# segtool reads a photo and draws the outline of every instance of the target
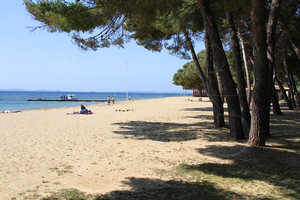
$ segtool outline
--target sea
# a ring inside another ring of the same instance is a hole
[[[64,92],[58,91],[60,92],[30,91],[0,91],[0,111],[9,110],[21,110],[36,109],[47,108],[70,107],[79,107],[80,104],[89,105],[106,104],[102,102],[72,102],[50,101],[28,101],[28,99],[60,99],[61,95],[74,94],[76,99],[77,98],[80,100],[84,99],[85,100],[106,100],[108,96],[115,96],[115,101],[126,101],[126,92],[116,92]],[[133,92],[128,94],[131,98],[131,100],[155,99],[157,98],[172,97],[181,96],[181,93],[143,93]]]

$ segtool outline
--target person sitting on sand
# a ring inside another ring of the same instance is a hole
[[[88,114],[89,112],[82,103],[81,105],[81,109],[79,113],[80,114]]]

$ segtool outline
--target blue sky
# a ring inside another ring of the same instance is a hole
[[[172,84],[173,75],[188,61],[180,59],[171,55],[166,51],[159,53],[153,53],[137,45],[133,42],[126,44],[124,49],[113,47],[102,49],[95,51],[83,51],[73,44],[69,34],[52,33],[42,30],[31,32],[27,27],[39,25],[39,22],[33,20],[29,13],[27,13],[22,0],[3,1],[0,10],[0,25],[1,29],[0,34],[0,66],[1,70],[0,89],[11,89],[20,88],[28,90],[48,90],[113,92],[126,91],[126,67],[128,63],[128,87],[129,91],[160,92],[182,92],[181,87]],[[196,50],[199,51],[204,48],[202,44],[198,44]]]

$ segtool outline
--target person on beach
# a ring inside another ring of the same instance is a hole
[[[129,102],[131,100],[131,96],[129,96]]]
[[[110,105],[111,101],[110,96],[109,97],[108,95],[107,100],[108,105]]]
[[[79,113],[80,114],[89,114],[89,112],[82,103],[81,105],[81,109]]]
[[[114,104],[115,98],[113,95],[112,100],[113,105]]]

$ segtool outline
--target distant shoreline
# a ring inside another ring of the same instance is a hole
[[[87,105],[87,106],[92,105],[105,104],[107,97],[110,96],[110,97],[115,96],[115,101],[126,101],[126,92],[119,93],[115,92],[107,92],[109,93],[103,92],[99,93],[95,92],[49,92],[25,91],[0,91],[0,100],[1,102],[0,107],[0,111],[9,110],[27,110],[45,108],[50,109],[48,108],[71,107],[75,107],[81,104],[81,103]],[[103,103],[95,102],[85,102],[87,101],[79,102],[54,102],[56,101],[51,102],[43,101],[29,102],[28,99],[59,99],[62,94],[75,94],[75,97],[79,99],[99,100],[100,99],[104,101]],[[132,100],[150,99],[154,99],[168,97],[176,97],[181,95],[178,93],[128,93]]]

